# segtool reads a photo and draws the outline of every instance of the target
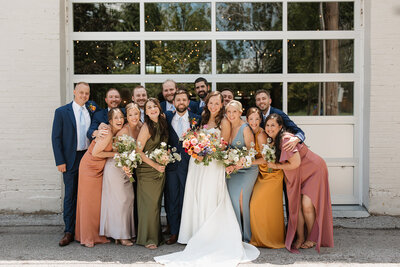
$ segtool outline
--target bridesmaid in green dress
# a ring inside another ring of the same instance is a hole
[[[145,117],[144,124],[140,130],[137,140],[139,145],[137,149],[142,158],[143,163],[137,167],[136,171],[137,177],[137,194],[138,216],[138,221],[137,244],[142,245],[150,249],[156,249],[162,241],[161,224],[160,219],[161,201],[165,180],[165,167],[155,162],[146,156],[145,152],[150,152],[159,147],[161,142],[167,142],[168,138],[168,129],[166,120],[158,100],[154,98],[151,98],[146,101],[144,109]]]

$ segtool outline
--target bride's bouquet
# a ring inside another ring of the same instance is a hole
[[[222,151],[222,147],[226,144],[222,138],[220,139],[216,133],[210,133],[204,130],[205,129],[193,130],[191,129],[184,133],[181,138],[183,148],[184,148],[186,153],[194,158],[196,164],[204,163],[202,164],[206,166],[214,159],[218,159],[217,158],[218,153]]]
[[[243,168],[247,168],[251,167],[252,164],[255,159],[255,154],[256,156],[257,152],[254,148],[254,144],[252,142],[250,150],[245,146],[241,148],[231,147],[226,150],[222,153],[222,161],[225,167],[226,167],[226,171],[227,175],[226,178],[230,178],[230,174],[232,173],[236,173],[239,169]]]
[[[136,151],[137,144],[134,138],[125,134],[121,136],[114,137],[113,147],[117,152],[114,157],[115,162],[115,166],[121,168],[129,178],[130,182],[134,182],[133,173],[133,169],[137,168],[137,166],[143,162],[140,156]]]
[[[148,157],[159,164],[163,166],[165,166],[170,163],[175,163],[173,162],[178,161],[182,160],[180,154],[176,153],[176,147],[169,149],[166,143],[165,142],[161,142],[160,147],[155,149],[151,153],[147,152],[145,153],[147,157]],[[160,176],[162,176],[162,173],[160,173]]]
[[[276,159],[275,153],[275,149],[274,147],[269,145],[270,144],[263,144],[263,147],[261,153],[264,159],[268,162],[270,162],[275,163]],[[272,168],[268,168],[267,172],[270,173],[274,170]]]

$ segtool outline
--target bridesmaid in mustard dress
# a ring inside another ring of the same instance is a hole
[[[158,100],[154,98],[150,98],[146,101],[144,110],[145,114],[145,122],[140,131],[137,140],[139,145],[137,150],[141,155],[143,162],[136,170],[137,178],[137,187],[138,223],[137,244],[142,245],[149,249],[156,249],[161,244],[162,239],[160,213],[161,209],[161,202],[165,181],[165,166],[162,166],[146,156],[145,152],[151,152],[155,149],[160,147],[161,142],[168,142],[168,128],[165,116],[161,111],[161,107]]]
[[[250,205],[250,220],[252,235],[250,243],[258,247],[275,248],[285,248],[285,230],[283,208],[283,170],[272,170],[272,172],[268,172],[268,167],[261,154],[262,145],[267,143],[267,136],[264,130],[259,126],[261,121],[261,111],[257,108],[250,108],[246,115],[247,121],[255,135],[255,148],[257,151],[256,159],[252,164],[258,164],[259,168],[259,173],[254,187]]]
[[[110,241],[105,237],[99,235],[102,188],[103,172],[107,158],[114,157],[115,153],[112,149],[113,138],[119,130],[121,130],[124,124],[124,116],[122,112],[119,108],[113,108],[108,113],[110,128],[104,132],[105,137],[97,137],[91,144],[82,159],[79,169],[78,191],[76,220],[75,239],[83,245],[87,247],[92,247],[96,244],[108,243]]]

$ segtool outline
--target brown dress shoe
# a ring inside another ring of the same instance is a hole
[[[170,236],[170,237],[166,242],[167,245],[175,244],[177,242],[178,236],[179,235],[174,234]]]
[[[72,242],[74,239],[73,235],[71,234],[73,233],[70,233],[66,232],[63,238],[60,240],[59,245],[60,246],[65,246]]]

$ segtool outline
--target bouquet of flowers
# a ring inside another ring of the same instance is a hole
[[[230,174],[232,173],[236,173],[240,168],[247,168],[251,167],[252,163],[255,159],[255,155],[257,154],[256,150],[254,149],[254,145],[252,142],[250,150],[245,146],[241,148],[232,147],[223,152],[222,159],[223,164],[226,168],[227,178],[230,178]]]
[[[147,152],[145,154],[151,159],[159,164],[163,166],[165,166],[169,163],[174,163],[175,161],[179,161],[182,159],[181,158],[180,154],[176,153],[176,147],[169,149],[166,143],[165,142],[161,142],[160,147],[155,149],[151,153]],[[162,173],[160,173],[160,178],[162,175]]]
[[[261,152],[262,155],[264,159],[268,162],[270,162],[275,163],[276,159],[275,153],[275,149],[274,147],[269,145],[270,144],[263,144],[263,148]],[[273,171],[272,168],[268,168],[267,172],[270,173]]]
[[[138,153],[136,153],[136,149],[137,145],[135,139],[125,134],[121,136],[114,137],[115,142],[113,143],[113,147],[117,152],[114,157],[115,162],[115,166],[123,169],[123,170],[129,178],[131,182],[134,182],[133,174],[133,168],[137,168],[138,164],[142,164],[142,159]]]
[[[222,138],[220,140],[217,134],[213,133],[207,133],[204,129],[196,130],[189,130],[183,134],[180,140],[185,151],[187,153],[195,159],[195,163],[199,164],[202,163],[206,166],[215,158],[216,160],[218,157],[218,152],[222,151],[222,148],[225,143]]]

